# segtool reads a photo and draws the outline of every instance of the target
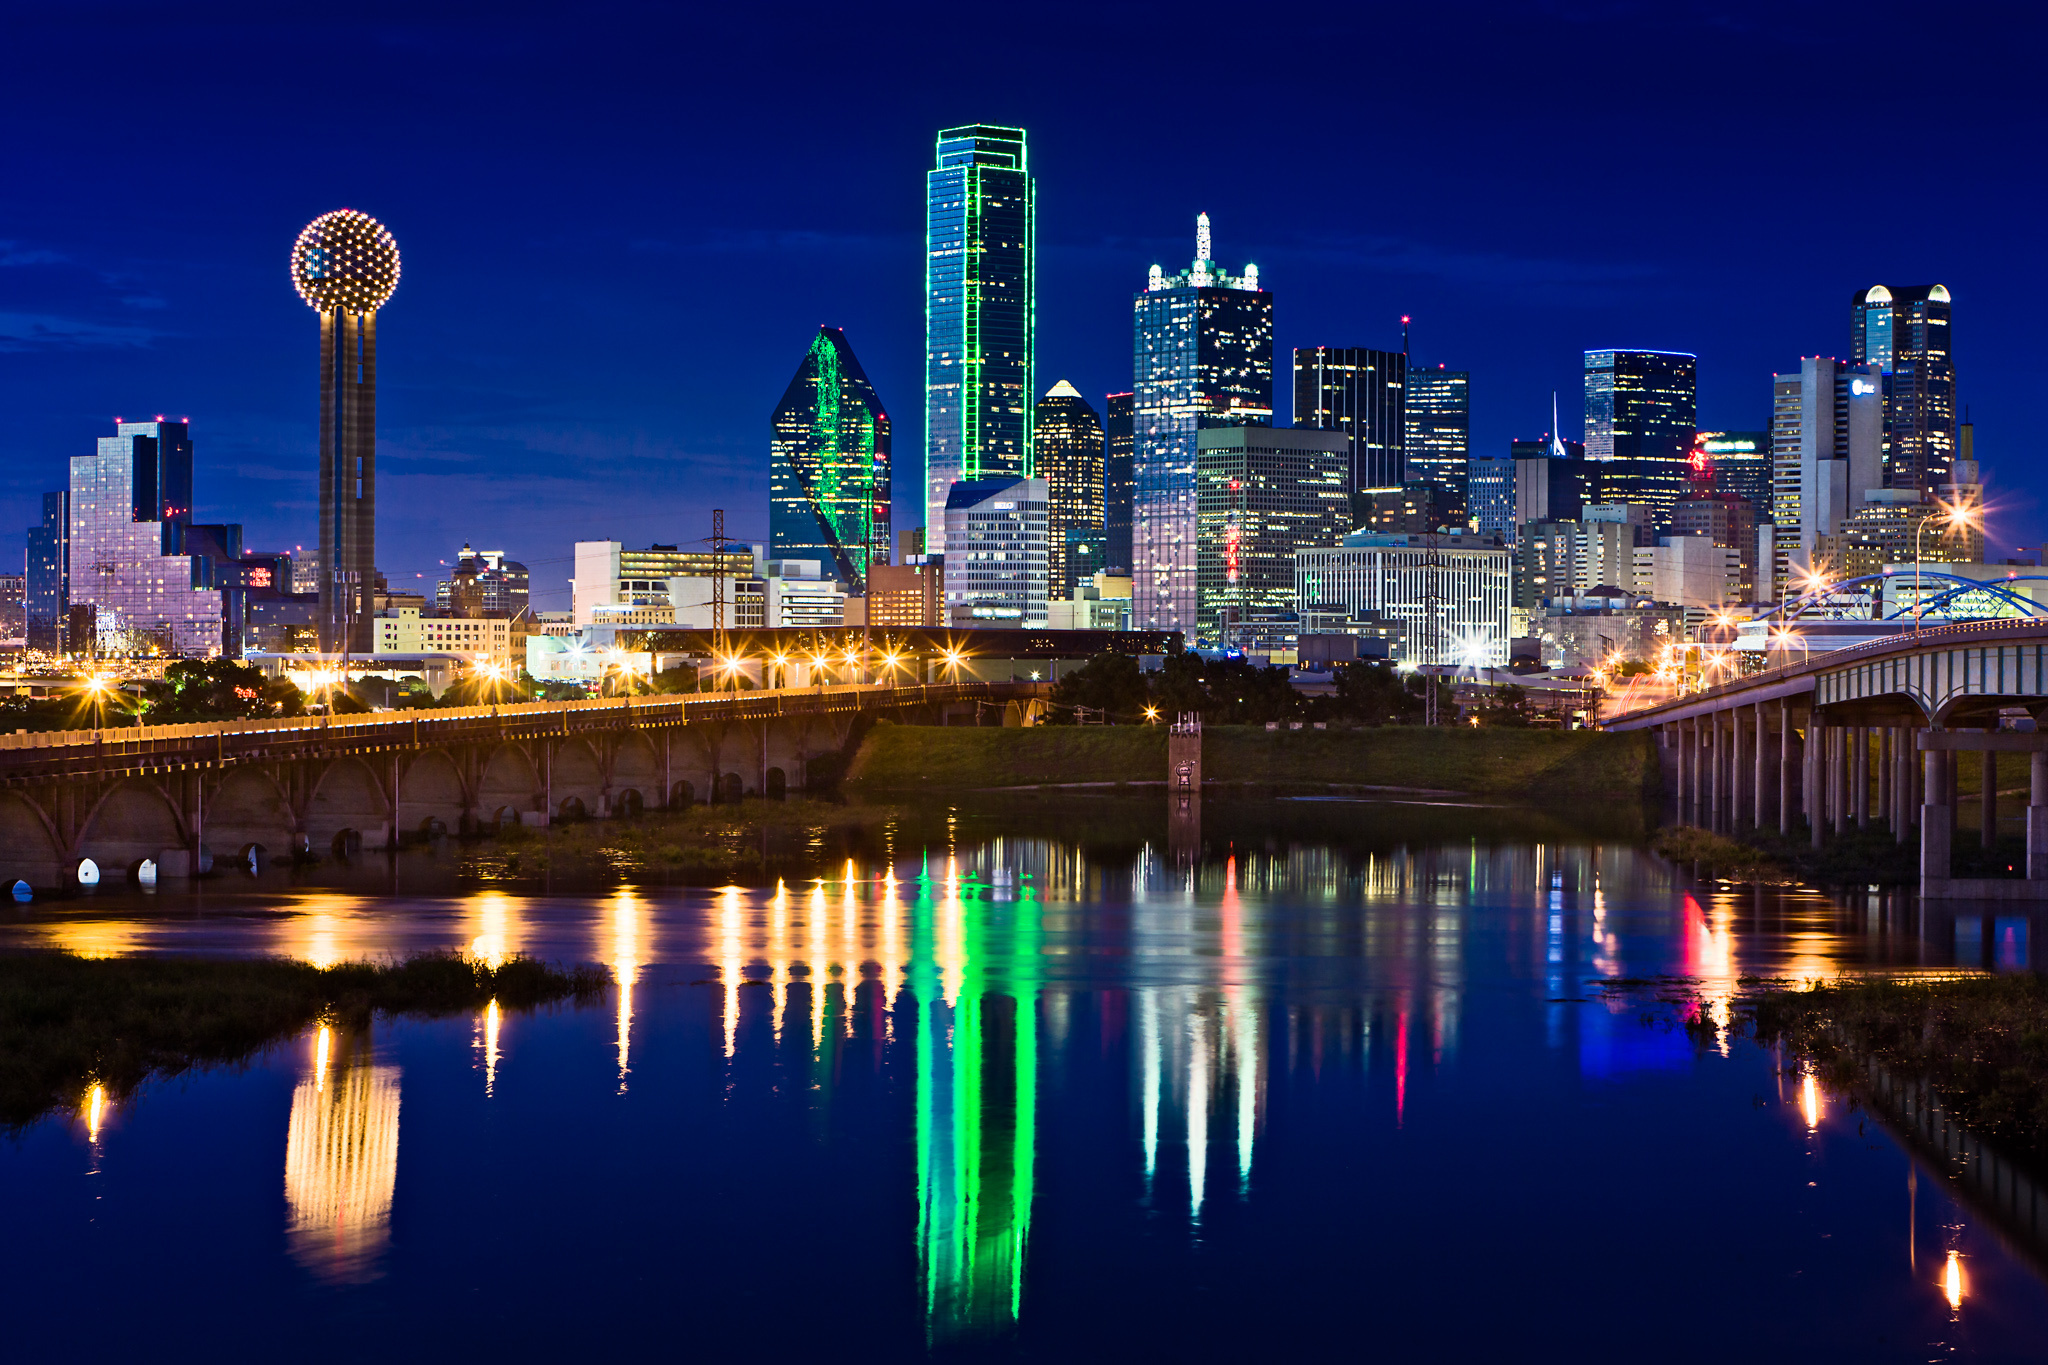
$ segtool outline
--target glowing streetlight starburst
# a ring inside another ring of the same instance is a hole
[[[320,312],[372,313],[383,306],[394,293],[400,278],[400,256],[391,232],[375,219],[351,208],[320,215],[303,229],[292,248],[291,271],[294,286],[304,302]]]

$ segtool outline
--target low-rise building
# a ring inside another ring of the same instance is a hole
[[[1381,536],[1358,532],[1346,537],[1340,547],[1298,550],[1294,556],[1297,600],[1322,606],[1340,605],[1355,616],[1370,612],[1403,623],[1400,661],[1418,664],[1464,664],[1504,667],[1508,660],[1509,620],[1513,554],[1488,538],[1475,535]]]
[[[415,607],[402,607],[382,613],[374,620],[373,649],[376,655],[395,655],[455,654],[480,662],[493,662],[508,668],[514,664],[511,621],[503,618],[463,618],[428,616]]]

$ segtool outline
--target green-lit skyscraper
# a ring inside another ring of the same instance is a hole
[[[952,483],[1030,475],[1034,400],[1035,200],[1024,129],[972,124],[939,133],[935,168],[927,173],[927,343],[925,472],[927,551],[944,553],[944,512]]]
[[[770,534],[772,559],[819,560],[821,571],[847,584],[850,591],[864,593],[870,550],[886,560],[890,539],[890,425],[878,398],[840,328],[821,327],[772,417]]]

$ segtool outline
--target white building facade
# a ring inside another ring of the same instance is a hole
[[[1294,557],[1297,601],[1304,606],[1343,605],[1355,616],[1371,611],[1405,624],[1400,663],[1505,667],[1509,658],[1511,587],[1514,552],[1499,547],[1441,542],[1477,541],[1479,537],[1445,536],[1434,550],[1419,536],[1352,534],[1339,547],[1297,550]]]

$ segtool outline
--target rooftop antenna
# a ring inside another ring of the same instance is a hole
[[[1409,339],[1409,327],[1412,318],[1408,315],[1402,315],[1400,319],[1402,331],[1402,353],[1404,357],[1408,355],[1410,350]]]

